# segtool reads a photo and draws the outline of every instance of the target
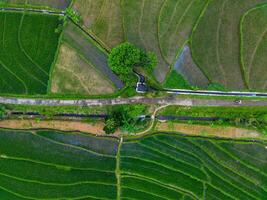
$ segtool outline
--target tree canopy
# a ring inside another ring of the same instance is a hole
[[[139,104],[135,105],[126,105],[118,106],[109,111],[109,117],[106,118],[105,122],[105,126],[103,130],[108,134],[112,134],[113,133],[119,128],[127,132],[133,132],[139,127],[137,127],[139,120],[139,116],[143,114],[146,110],[146,106],[144,105]]]
[[[113,48],[109,56],[108,63],[112,70],[113,71],[120,76],[121,79],[127,83],[129,81],[129,77],[128,75],[132,73],[134,67],[143,67],[151,70],[155,67],[157,63],[157,59],[156,55],[152,52],[148,52],[148,53],[132,44],[128,42],[125,42]]]

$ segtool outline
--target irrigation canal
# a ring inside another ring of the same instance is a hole
[[[228,120],[216,117],[200,117],[182,116],[156,116],[157,119],[163,121],[176,121],[174,120],[181,121],[211,121]],[[105,114],[82,114],[64,113],[59,113],[61,114],[56,114],[51,117],[56,119],[58,118],[62,118],[67,119],[65,118],[78,119],[104,119],[109,116]],[[43,118],[45,118],[45,116],[37,112],[15,112],[15,111],[9,113],[8,118],[12,118],[13,117],[17,118],[19,117],[34,118],[38,117]],[[151,116],[147,115],[148,116],[141,116],[140,119],[151,119]]]

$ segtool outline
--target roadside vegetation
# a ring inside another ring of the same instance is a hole
[[[79,24],[81,20],[81,16],[79,15],[80,14],[71,8],[69,7],[65,10],[66,14],[66,17],[69,17],[74,23]]]
[[[144,119],[145,114],[147,111],[147,106],[139,104],[135,105],[124,105],[113,107],[109,110],[108,115],[108,116],[105,120],[105,125],[104,130],[106,134],[111,134],[115,133],[115,131],[119,129],[123,132],[130,133],[134,133],[145,128],[146,122],[145,117]]]
[[[239,127],[250,128],[256,129],[260,131],[264,134],[267,134],[267,123],[266,119],[267,113],[267,107],[223,107],[225,108],[217,107],[190,107],[174,106],[170,106],[161,110],[158,115],[169,116],[177,116],[181,117],[185,116],[196,117],[206,117],[217,118],[220,120],[209,122],[201,121],[189,121],[189,123],[197,123],[195,124],[207,123],[213,125],[229,126],[230,125]]]

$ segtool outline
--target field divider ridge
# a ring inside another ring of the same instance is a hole
[[[259,199],[258,198],[248,192],[249,191],[244,190],[244,188],[241,189],[241,188],[237,186],[229,180],[221,175],[220,175],[213,170],[215,169],[212,169],[208,166],[206,164],[206,168],[209,170],[221,179],[227,183],[231,185],[238,190],[251,197],[255,199]],[[222,167],[225,168],[233,173],[236,173],[234,172],[233,172],[216,160],[206,152],[207,151],[203,149],[191,141],[189,141],[191,144],[198,148],[208,156],[209,158]],[[220,167],[215,165],[213,166],[217,169],[215,170],[222,172],[222,169],[218,168]],[[222,173],[225,174],[225,172]],[[237,175],[241,176],[238,174],[237,174]],[[241,183],[238,181],[237,181],[237,182]],[[241,177],[242,179],[242,176]]]
[[[103,157],[115,158],[115,156],[110,155],[106,154],[102,154],[88,149],[81,147],[65,143],[57,141],[53,139],[47,138],[49,137],[42,136],[37,133],[30,133],[33,135],[41,138],[52,143],[53,143],[64,146],[75,149],[87,152],[88,153]]]
[[[141,174],[131,172],[123,171],[121,176],[123,177],[124,176],[131,176],[135,178],[139,178],[138,179],[147,181],[147,180],[158,185],[169,189],[174,190],[178,192],[182,192],[195,198],[196,199],[198,199],[197,195],[192,192],[180,187],[177,187],[179,186],[163,183],[153,178],[147,176],[139,175]]]

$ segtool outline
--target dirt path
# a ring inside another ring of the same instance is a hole
[[[150,126],[145,130],[141,132],[137,133],[136,134],[136,135],[140,135],[144,134],[148,132],[153,128],[156,121],[156,114],[162,109],[170,105],[164,105],[162,106],[161,106],[155,109],[152,115],[151,116],[151,121],[152,119]]]
[[[18,119],[14,120],[4,120],[0,121],[0,126],[1,128],[22,129],[52,129],[64,131],[78,131],[95,135],[103,135],[107,136],[103,130],[104,123],[100,122],[94,123],[88,123],[76,121],[62,121],[64,120],[39,121],[31,119]],[[109,135],[112,136],[118,136],[120,132],[117,132],[113,135]]]
[[[213,127],[209,125],[196,125],[180,123],[172,123],[158,122],[155,128],[156,131],[177,132],[178,132],[190,135],[201,136],[211,136],[215,137],[232,138],[263,138],[262,134],[255,130],[243,129],[244,128],[229,127],[215,126]]]

